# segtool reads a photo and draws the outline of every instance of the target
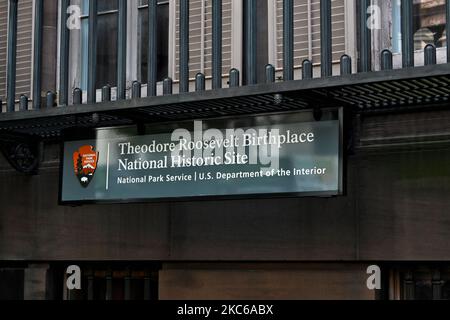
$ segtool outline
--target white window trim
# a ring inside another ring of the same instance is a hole
[[[57,17],[57,26],[56,30],[57,36],[57,43],[56,48],[57,52],[56,57],[57,61],[56,70],[56,86],[58,94],[59,95],[60,89],[60,71],[59,73],[60,67],[60,60],[61,33],[60,27],[61,23],[61,0],[58,0],[58,4],[57,8],[58,12]],[[69,65],[69,84],[70,86],[71,73],[71,69]],[[71,103],[73,99],[71,94],[69,94],[69,99],[68,103]],[[69,42],[69,53],[71,48]],[[69,57],[69,62],[70,60],[70,55]],[[59,100],[59,96],[58,97],[58,101]]]
[[[126,75],[126,94],[127,98],[131,98],[131,90],[132,82],[138,79],[138,42],[138,26],[139,22],[138,1],[127,1],[127,44]],[[81,70],[80,66],[81,62],[81,30],[70,30],[70,42],[69,59],[70,63],[69,70],[69,80],[70,92],[74,89],[81,86]],[[60,46],[60,31],[58,27],[58,50],[57,58],[59,70],[60,62],[59,50]],[[111,99],[115,100],[117,96],[117,87],[113,87],[111,91]],[[101,88],[97,88],[96,93],[96,100],[101,102]],[[83,103],[87,103],[87,92],[83,89],[82,96]],[[147,96],[147,85],[142,85],[142,95]],[[81,5],[81,0],[72,0],[72,5]],[[162,94],[162,83],[158,83],[158,94]],[[73,103],[73,95],[69,92],[69,103]],[[57,74],[57,87],[60,88],[59,72]],[[58,26],[60,25],[60,14],[58,14]],[[59,6],[61,5],[61,1],[59,1]]]
[[[30,77],[31,75],[30,84],[30,89],[28,97],[29,97],[29,101],[30,103],[29,108],[32,108],[33,95],[34,77],[34,64],[35,48],[34,44],[35,36],[35,21],[36,14],[35,16],[36,10],[35,11],[36,6],[36,2],[34,0],[32,3],[32,20],[31,49],[31,62]]]
[[[235,68],[240,70],[240,80],[242,84],[242,78],[243,72],[242,68],[243,64],[243,7],[244,5],[243,0],[232,0],[232,26],[231,35],[232,39],[231,46],[231,68]]]
[[[357,70],[357,62],[358,58],[357,53],[357,15],[356,0],[345,0],[344,4],[345,8],[345,53],[352,58],[352,68],[354,74]]]
[[[276,67],[277,65],[277,39],[276,10],[276,0],[267,0],[268,6],[268,63]]]
[[[169,42],[169,46],[168,50],[169,54],[168,61],[168,71],[169,75],[168,75],[171,79],[175,79],[176,69],[176,53],[175,49],[176,45],[176,35],[175,37],[176,29],[176,4],[175,0],[169,0]]]
[[[126,87],[128,92],[131,87],[134,80],[138,79],[138,65],[137,61],[139,61],[138,56],[139,51],[138,46],[139,36],[138,38],[139,18],[139,8],[138,1],[127,1],[127,48],[126,71]]]
[[[69,53],[69,104],[73,104],[73,89],[81,86],[81,70],[80,66],[81,60],[81,29],[79,30],[74,29],[69,31],[70,32]],[[60,55],[61,35],[60,24],[61,26],[61,1],[59,1],[58,14],[58,50],[57,54],[58,58],[58,70],[60,70],[60,65],[61,59]],[[59,92],[60,84],[60,74],[61,73],[57,72],[57,86]],[[81,5],[81,0],[72,0],[72,5]],[[83,103],[87,102],[87,96],[86,92],[83,92]]]

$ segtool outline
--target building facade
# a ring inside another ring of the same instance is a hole
[[[0,299],[111,300],[146,299],[450,299],[450,217],[448,213],[450,188],[449,110],[450,74],[447,32],[450,3],[444,0],[391,0],[387,1],[323,0],[157,0],[108,1],[96,0],[0,0],[0,136]],[[183,121],[228,117],[237,118],[301,111],[317,120],[328,107],[344,109],[344,143],[343,194],[331,197],[259,197],[128,203],[67,205],[59,204],[61,145],[69,136],[84,140],[84,131],[125,126],[137,131],[163,123],[173,127]],[[67,290],[67,268],[75,264],[82,270],[81,290]],[[375,265],[381,269],[381,290],[367,288],[368,267]]]

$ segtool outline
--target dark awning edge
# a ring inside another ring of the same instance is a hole
[[[378,110],[393,111],[408,106],[422,104],[437,104],[446,102],[450,94],[450,64],[435,65],[321,78],[306,80],[299,80],[188,93],[74,106],[7,113],[0,114],[0,133],[5,132],[30,135],[46,139],[57,138],[63,129],[83,127],[124,125],[142,122],[155,122],[184,120],[257,113],[264,113],[322,107],[337,106],[352,107],[361,112],[370,112]]]

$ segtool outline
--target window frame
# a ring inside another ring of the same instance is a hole
[[[140,5],[138,1],[127,1],[127,49],[126,94],[129,99],[131,92],[131,88],[132,82],[139,78],[140,69],[138,65],[140,59],[137,54],[140,54],[138,33],[139,27],[139,11],[148,5]],[[243,20],[243,0],[232,0],[232,16],[231,63],[232,67],[242,70],[242,44],[243,34],[242,30]],[[81,88],[82,80],[82,37],[82,29],[70,31],[69,80],[71,90],[77,88]],[[178,79],[175,79],[175,67],[176,52],[175,50],[176,40],[175,36],[176,22],[175,12],[176,14],[175,0],[160,0],[164,4],[168,3],[169,7],[168,72],[168,76],[174,79],[174,92],[177,92]],[[162,81],[157,82],[157,94],[162,95]],[[101,88],[97,88],[96,93],[96,100],[100,102],[101,96]],[[117,95],[117,87],[112,87],[112,100],[115,100]],[[82,90],[82,99],[84,104],[87,100],[87,94],[86,90]],[[81,5],[82,0],[72,0],[70,5]],[[147,93],[147,87],[145,83],[142,87],[142,93],[144,97]],[[118,10],[109,10],[101,13],[102,14],[114,13]],[[58,41],[58,66],[60,61],[59,52],[60,41]],[[80,17],[82,21],[89,17],[85,14]],[[73,97],[69,94],[69,103],[73,103]],[[60,85],[59,76],[58,74],[57,85],[59,91]],[[225,73],[223,82],[225,87],[227,79]],[[58,10],[58,20],[61,20],[60,14],[61,10]],[[60,30],[58,30],[58,40],[60,39]],[[211,77],[207,77],[207,83],[210,82]],[[189,80],[193,83],[193,78]]]
[[[143,0],[137,0],[136,6],[137,8],[136,38],[137,40],[134,45],[136,52],[135,57],[136,55],[136,60],[134,64],[136,68],[135,79],[140,79],[142,71],[141,69],[142,63],[142,44],[139,40],[140,38],[140,34],[139,32],[141,27],[139,26],[141,22],[140,17],[141,10],[148,10],[148,4],[139,4],[139,2]],[[157,6],[162,5],[168,5],[169,17],[168,28],[170,28],[170,20],[174,20],[170,16],[170,0],[157,0]],[[169,34],[168,45],[168,56],[170,56],[170,49],[171,51],[170,42],[170,36]],[[168,64],[167,68],[168,72],[168,76],[173,77],[170,72],[169,62],[168,60]],[[161,85],[163,81],[158,81],[157,84]],[[144,85],[147,83],[143,83]]]
[[[87,79],[88,69],[87,71],[88,64],[87,60],[88,58],[87,53],[88,55],[87,49],[88,48],[84,49],[84,45],[88,43],[89,39],[88,38],[89,36],[85,39],[82,38],[84,37],[83,32],[84,24],[86,24],[85,28],[89,26],[89,8],[84,8],[83,5],[85,1],[82,0],[80,6],[82,14],[80,15],[80,19],[81,31],[80,29],[81,36],[81,40],[80,38],[81,44],[80,43],[81,56],[80,60],[81,66],[81,71],[79,87],[84,91],[86,91],[87,85]],[[118,8],[116,9],[111,9],[97,12],[97,20],[99,16],[113,15],[118,15]],[[90,0],[86,0],[87,4]],[[97,90],[101,90],[99,87]],[[116,86],[113,87],[116,88]]]
[[[380,59],[381,51],[385,49],[391,50],[393,54],[393,69],[402,69],[402,52],[393,52],[393,45],[394,19],[392,11],[393,9],[393,2],[398,0],[372,0],[372,4],[380,6],[381,10],[381,30],[372,30],[372,64],[373,70],[380,70]],[[447,62],[447,56],[446,54],[447,46],[436,48],[436,58],[438,64],[445,63]],[[424,66],[424,49],[419,49],[414,51],[414,66]],[[387,28],[382,26],[390,26]]]
[[[389,300],[420,300],[421,298],[417,296],[417,290],[418,284],[425,283],[428,291],[428,300],[444,300],[444,293],[443,289],[446,284],[450,282],[450,267],[448,263],[440,262],[436,262],[434,263],[410,263],[394,264],[388,267],[388,283],[387,288]]]

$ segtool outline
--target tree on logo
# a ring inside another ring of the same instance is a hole
[[[80,175],[82,174],[83,167],[82,162],[82,158],[81,154],[78,155],[77,164],[77,174]]]

